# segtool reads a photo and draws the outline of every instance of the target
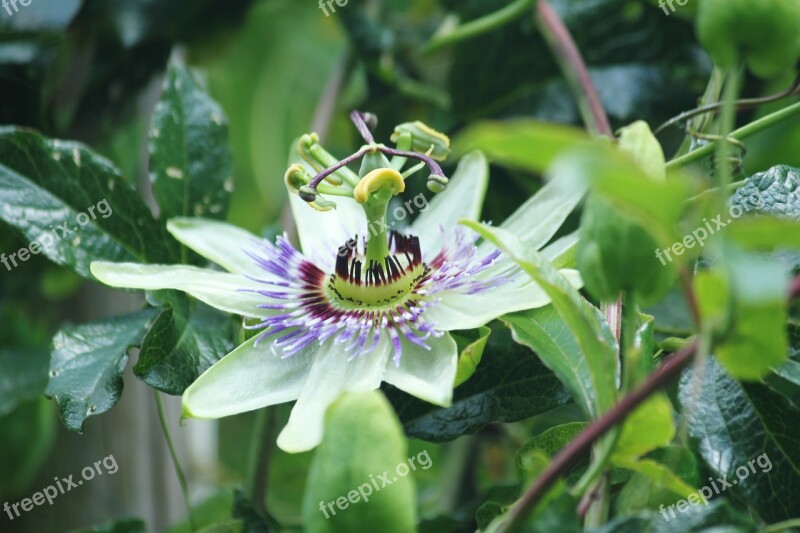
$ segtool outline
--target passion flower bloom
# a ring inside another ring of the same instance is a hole
[[[285,176],[302,253],[283,235],[274,244],[227,223],[197,218],[180,218],[169,221],[168,230],[178,241],[228,272],[185,265],[155,265],[96,262],[90,267],[97,280],[114,287],[153,290],[181,290],[213,307],[246,318],[245,325],[257,333],[209,369],[183,393],[184,416],[211,419],[296,400],[288,422],[278,438],[278,445],[289,453],[309,450],[321,442],[326,408],[343,392],[373,390],[385,381],[418,398],[443,406],[451,405],[458,358],[456,344],[448,331],[474,329],[504,314],[546,305],[550,299],[532,279],[488,243],[477,244],[478,235],[457,224],[462,219],[477,221],[488,183],[488,165],[480,153],[469,154],[462,159],[446,190],[429,202],[421,195],[390,210],[398,220],[418,211],[419,215],[408,229],[387,221],[386,215],[395,195],[404,190],[404,178],[420,169],[399,173],[408,158],[420,159],[432,170],[428,188],[441,190],[448,181],[429,155],[374,144],[362,115],[353,115],[368,144],[352,157],[338,163],[317,144],[315,136],[304,136],[298,146],[308,165],[293,165]],[[551,182],[501,225],[538,250],[547,245],[582,195]],[[418,123],[398,128],[397,148],[425,145],[419,137],[441,136],[432,140],[442,145],[447,138]],[[544,248],[544,254],[558,264],[569,253],[577,238],[572,234]],[[581,283],[577,271],[566,269],[562,273],[577,287]],[[363,158],[360,174],[350,171],[345,164]],[[321,194],[337,196],[336,210]],[[320,172],[312,180],[310,169]],[[383,154],[395,156],[391,163]]]

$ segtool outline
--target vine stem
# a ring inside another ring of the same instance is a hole
[[[676,379],[692,360],[697,349],[696,342],[671,357],[658,369],[652,373],[642,385],[625,397],[614,407],[588,426],[555,456],[548,467],[527,491],[511,511],[511,518],[503,531],[509,532],[518,531],[530,513],[556,481],[565,475],[576,462],[590,450],[595,441],[626,418],[630,413],[652,394]]]
[[[570,86],[586,126],[591,134],[615,138],[607,115],[592,80],[585,62],[571,34],[547,0],[539,0],[536,6],[536,22]],[[579,509],[580,516],[591,516],[593,522],[607,514],[608,486],[601,478],[591,490],[594,498],[586,500],[585,509]],[[623,303],[621,292],[613,302],[603,302],[600,307],[620,350],[621,343]],[[595,450],[598,471],[602,471],[607,455],[601,450]]]
[[[513,21],[523,15],[534,0],[516,0],[501,9],[486,16],[463,24],[451,32],[441,35],[436,35],[422,48],[421,53],[426,54],[436,51],[443,47],[467,40],[489,32]]]
[[[191,531],[198,531],[193,519],[189,496],[188,487],[183,469],[178,458],[167,422],[160,392],[153,390],[160,422],[168,447],[176,474],[180,485],[187,511],[187,517]]]
[[[739,97],[740,85],[740,72],[736,69],[731,69],[726,76],[721,110],[719,120],[719,134],[723,139],[716,143],[716,173],[720,204],[724,206],[727,199],[726,187],[732,182],[732,172],[728,160],[732,144],[728,141],[728,137],[735,127],[736,114],[735,101]]]
[[[800,527],[800,519],[791,519],[786,521],[773,524],[761,529],[761,533],[776,533],[789,530],[793,528]]]
[[[536,17],[537,23],[570,85],[587,128],[592,134],[614,137],[612,128],[582,56],[570,33],[547,0],[539,0],[536,7]],[[614,302],[602,304],[602,310],[615,338],[619,341],[621,333],[622,311],[622,294]]]
[[[253,474],[251,480],[249,494],[253,507],[257,514],[267,519],[271,519],[266,508],[266,502],[271,458],[275,443],[276,411],[275,407],[267,407],[258,411],[256,415],[256,422],[252,437],[251,446],[250,462]]]
[[[782,99],[795,95],[800,87],[800,73],[792,83],[790,87],[778,93],[764,97],[740,99],[735,101],[735,109],[742,110],[778,101]],[[714,102],[682,113],[672,118],[657,128],[653,133],[656,135],[673,125],[701,115],[712,113],[719,110],[724,106],[724,102]]]
[[[570,33],[547,0],[539,0],[536,7],[537,21],[540,30],[549,44],[577,99],[584,121],[591,132],[597,135],[607,135],[613,137],[613,133],[609,121],[583,59]]]
[[[566,475],[574,464],[590,450],[594,442],[614,427],[624,421],[626,417],[651,395],[670,383],[691,363],[699,349],[698,340],[668,358],[665,363],[649,376],[643,384],[625,397],[611,409],[588,426],[555,456],[550,464],[512,509],[510,513],[511,517],[502,530],[506,532],[518,531],[527,517],[557,480]],[[793,280],[789,294],[790,299],[800,298],[800,275]]]
[[[592,134],[614,137],[610,123],[581,54],[570,33],[547,0],[539,0],[536,9],[537,23],[570,85],[587,128]],[[615,302],[602,304],[602,310],[615,338],[619,341],[621,333],[622,298],[620,294]]]
[[[730,133],[729,138],[741,141],[786,120],[800,114],[800,101],[792,105],[754,121],[747,125],[735,130]],[[701,147],[680,157],[674,159],[667,163],[667,169],[674,169],[682,167],[698,161],[712,154],[715,150],[715,144],[712,143]]]

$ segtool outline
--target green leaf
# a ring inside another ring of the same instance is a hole
[[[243,533],[269,533],[270,528],[267,522],[253,509],[252,505],[246,498],[242,491],[236,490],[234,494],[233,516],[238,519]]]
[[[412,437],[434,442],[449,441],[466,434],[474,433],[492,421],[514,422],[535,416],[570,402],[570,396],[555,376],[526,348],[514,343],[508,330],[500,325],[492,324],[492,332],[484,351],[481,363],[474,375],[455,390],[451,408],[442,408],[417,399],[385,385],[386,393],[404,426],[406,434]]]
[[[789,358],[784,324],[786,319],[786,307],[784,301],[774,301],[761,304],[737,305],[736,325],[728,335],[716,345],[716,356],[726,369],[737,378],[745,380],[757,380],[768,374],[771,369],[784,363]]]
[[[0,417],[0,426],[4,429],[0,440],[0,469],[3,473],[3,481],[0,485],[0,499],[6,501],[27,491],[51,453],[56,437],[55,407],[52,401],[41,397],[19,404],[15,410]]]
[[[796,249],[800,247],[800,222],[779,218],[763,216],[755,216],[735,221],[726,228],[726,235],[746,249],[754,251],[772,251],[777,248],[783,247]]]
[[[666,163],[663,149],[645,121],[637,121],[619,130],[619,146],[622,151],[628,153],[635,160],[651,179],[663,182],[666,178]]]
[[[719,361],[732,375],[740,379],[757,380],[767,375],[773,367],[780,366],[788,357],[788,343],[786,331],[788,278],[785,268],[774,261],[763,257],[743,253],[735,249],[726,250],[718,267],[696,278],[697,297],[701,314],[708,325],[714,328],[716,334],[714,350]]]
[[[614,505],[618,514],[630,514],[646,508],[656,509],[661,505],[667,505],[687,496],[689,492],[685,492],[678,496],[672,487],[660,482],[661,475],[653,476],[646,472],[639,472],[632,475],[619,492]],[[681,483],[690,487],[698,487],[702,485],[694,454],[686,448],[675,446],[669,446],[655,450],[646,457],[647,463],[654,463],[661,468],[654,471],[658,473],[662,469],[666,469],[669,473],[663,475],[668,479],[677,478]],[[638,466],[632,470],[643,470]]]
[[[669,175],[666,181],[660,182],[649,179],[646,173],[626,154],[609,146],[597,143],[592,145],[569,150],[558,158],[551,167],[549,173],[556,179],[573,180],[589,184],[593,187],[593,191],[633,219],[659,243],[666,248],[679,240],[678,223],[685,209],[684,205],[691,191],[690,183],[680,175]]]
[[[553,305],[506,315],[501,319],[512,332],[514,341],[530,348],[548,368],[552,370],[570,392],[572,397],[588,417],[595,418],[598,412],[597,397],[587,360],[583,357],[579,347],[567,324],[561,319]]]
[[[632,291],[646,304],[659,301],[673,285],[676,278],[675,265],[666,263],[661,257],[660,248],[671,246],[677,239],[677,226],[689,188],[681,180],[659,181],[650,178],[635,160],[623,152],[599,143],[594,145],[571,150],[552,165],[550,173],[556,179],[591,184],[594,190],[584,210],[581,225],[581,239],[578,250],[578,264],[590,293],[599,300],[610,301],[621,291]]]
[[[491,333],[491,329],[485,326],[476,330],[477,338],[472,338],[468,339],[462,335],[451,333],[457,344],[459,353],[459,357],[454,387],[457,387],[469,379],[475,372],[481,360],[489,337]]]
[[[800,424],[800,412],[784,397],[761,384],[741,384],[730,377],[713,359],[709,358],[697,374],[690,372],[685,373],[680,383],[679,396],[684,411],[688,416],[688,429],[709,469],[718,477],[727,476],[727,481],[736,485],[726,489],[742,498],[765,520],[769,523],[800,517],[800,508],[787,502],[800,501],[800,443],[796,429]]]
[[[188,519],[184,518],[181,522],[172,525],[162,533],[192,533],[197,529],[203,530],[208,529],[214,530],[213,527],[225,527],[229,525],[234,529],[222,529],[219,533],[233,533],[239,531],[235,528],[242,525],[240,520],[232,520],[232,509],[235,513],[235,501],[234,492],[229,489],[214,488],[212,492],[200,501],[192,503],[192,523],[195,529],[191,527]],[[220,436],[224,430],[220,427]]]
[[[492,162],[522,169],[535,173],[543,173],[559,154],[576,145],[588,141],[587,135],[578,128],[524,119],[502,122],[482,122],[471,126],[455,139],[454,146],[457,153],[463,154],[475,149],[481,150]],[[535,150],[530,149],[535,146]]]
[[[673,420],[673,412],[671,403],[665,395],[662,393],[651,396],[631,413],[625,420],[611,458],[612,462],[621,462],[642,456],[656,449],[670,444],[675,435],[676,430]]]
[[[523,530],[527,532],[545,533],[552,531],[559,531],[579,533],[581,530],[575,510],[578,504],[574,497],[566,490],[566,484],[563,480],[559,480],[548,490],[539,503],[525,521]],[[501,505],[491,502],[483,505],[479,510],[484,516],[477,516],[479,524],[492,521],[480,529],[488,533],[499,533],[507,530],[507,523],[515,506],[519,505],[519,500],[512,505]],[[532,480],[541,474],[550,463],[550,459],[543,451],[533,449],[526,456],[526,472]]]
[[[309,475],[303,506],[303,522],[306,529],[314,533],[325,532],[377,531],[405,533],[414,530],[416,519],[415,490],[413,477],[409,474],[418,457],[408,457],[407,445],[399,423],[389,404],[380,392],[372,391],[365,393],[347,393],[330,406],[327,412],[323,442],[316,451]]]
[[[800,222],[770,217],[757,216],[741,220],[731,225],[726,234],[729,238],[744,249],[756,252],[771,252],[781,248],[791,248],[796,249],[800,248]],[[800,267],[800,258],[795,253],[789,266],[795,268]]]
[[[623,365],[627,370],[624,387],[625,390],[630,390],[636,385],[644,381],[655,366],[654,359],[655,341],[654,337],[655,317],[635,311],[631,319],[633,328],[632,333],[628,333],[628,329],[623,330],[623,338],[625,346],[623,353]]]
[[[800,221],[800,170],[786,165],[777,165],[764,172],[757,173],[749,177],[741,187],[737,189],[731,201],[732,204],[738,205],[746,211],[756,210],[760,213],[783,217]]]
[[[72,431],[82,433],[87,418],[105,412],[115,405],[120,398],[123,386],[122,374],[128,361],[128,349],[139,344],[154,313],[155,309],[149,309],[134,314],[76,326],[66,326],[54,336],[50,368],[50,380],[45,393],[47,397],[55,399],[59,404],[61,417],[66,427]]]
[[[788,328],[789,352],[789,359],[779,366],[773,369],[773,373],[765,378],[765,382],[774,390],[786,396],[796,405],[800,405],[800,327],[791,324]]]
[[[526,460],[525,455],[532,450],[539,450],[552,457],[585,429],[588,423],[584,422],[572,422],[552,427],[546,430],[524,444],[516,453],[516,463],[518,468],[522,468]]]
[[[604,318],[596,308],[586,301],[561,273],[539,253],[524,244],[514,235],[504,230],[470,222],[465,223],[510,256],[526,272],[539,284],[552,300],[552,305],[573,336],[582,356],[586,359],[598,413],[603,413],[614,405],[617,393],[617,385],[620,372],[617,343]]]
[[[800,232],[796,223],[800,221],[800,169],[778,164],[766,171],[754,174],[747,179],[744,185],[737,189],[731,200],[731,210],[738,205],[742,213],[769,215],[775,218],[757,217],[748,217],[734,222],[725,234],[749,249],[771,251],[775,248],[779,248],[773,256],[794,270],[800,269],[800,254],[796,250],[800,245]],[[781,250],[782,247],[794,249],[790,251]]]
[[[520,487],[515,484],[504,483],[504,484],[490,486],[485,492],[483,503],[476,509],[474,518],[480,531],[486,530],[491,524],[496,519],[508,511],[518,498],[520,491]],[[541,452],[537,453],[533,452],[530,457],[532,471],[536,474],[540,473],[549,463],[549,458]]]
[[[222,109],[193,78],[186,68],[174,60],[169,66],[163,86],[161,98],[153,113],[150,135],[150,174],[153,185],[153,192],[161,210],[161,219],[183,216],[194,216],[221,219],[225,218],[233,185],[231,149],[228,140],[227,120]]]
[[[160,223],[156,222],[140,196],[122,178],[113,164],[78,143],[48,139],[32,131],[6,127],[0,129],[0,218],[18,230],[26,241],[41,243],[41,253],[57,264],[69,266],[84,277],[91,277],[88,265],[97,260],[120,262],[130,261],[168,263],[177,259],[178,244]]]
[[[143,340],[138,361],[133,370],[136,376],[152,387],[169,394],[180,395],[204,372],[234,348],[233,335],[235,323],[230,315],[220,312],[201,302],[174,291],[158,293],[158,302],[167,305],[156,318]]]
[[[740,512],[726,499],[719,498],[710,501],[708,505],[701,505],[690,507],[681,513],[666,508],[661,512],[643,512],[633,515],[619,516],[600,527],[588,531],[592,533],[636,533],[645,531],[655,533],[674,533],[723,531],[727,533],[751,533],[758,530],[753,519],[744,512]]]
[[[515,454],[515,464],[521,479],[527,484],[533,480],[539,469],[539,454],[543,452],[549,457],[553,456],[582,432],[588,424],[583,422],[573,422],[555,426],[546,430],[524,444]]]
[[[48,381],[49,353],[46,349],[0,349],[0,416],[10,413],[21,403],[40,397],[44,392]]]
[[[641,475],[648,480],[656,487],[667,490],[680,497],[685,499],[696,490],[693,486],[688,484],[675,474],[668,468],[664,465],[652,460],[646,459],[617,459],[612,462],[615,466],[629,470]]]

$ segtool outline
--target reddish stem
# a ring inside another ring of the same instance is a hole
[[[537,14],[542,25],[546,28],[553,51],[561,61],[562,69],[566,71],[567,65],[570,71],[564,73],[569,77],[574,76],[575,81],[579,84],[594,123],[590,129],[596,129],[597,134],[613,136],[613,131],[582,56],[569,31],[546,0],[539,0],[537,7]]]
[[[695,342],[669,358],[659,369],[652,373],[642,385],[625,397],[609,411],[588,426],[573,440],[556,455],[546,470],[542,473],[514,507],[511,512],[511,518],[503,531],[510,532],[519,530],[526,518],[552,485],[569,471],[579,459],[589,452],[594,442],[615,426],[623,422],[630,413],[652,394],[673,381],[692,360],[697,350],[697,343]]]

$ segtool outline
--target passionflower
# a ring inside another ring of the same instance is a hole
[[[477,220],[488,184],[488,164],[480,152],[465,155],[449,181],[435,160],[448,155],[448,138],[420,123],[400,125],[392,137],[396,149],[375,143],[370,131],[372,116],[355,112],[351,117],[368,144],[351,156],[339,162],[319,145],[316,135],[305,135],[297,145],[303,162],[290,166],[285,178],[302,253],[283,235],[273,243],[226,223],[198,218],[171,219],[166,227],[178,241],[228,272],[191,266],[96,262],[90,267],[95,277],[108,286],[149,290],[181,290],[215,308],[242,316],[254,335],[201,375],[183,394],[184,416],[211,419],[296,400],[287,424],[278,437],[278,446],[289,452],[307,451],[321,442],[325,410],[341,393],[377,389],[383,381],[428,402],[443,406],[451,405],[458,358],[456,344],[448,331],[476,328],[506,313],[543,306],[550,302],[543,290],[511,261],[457,222],[461,219]],[[573,233],[546,247],[582,195],[551,181],[501,225],[562,266],[577,238]],[[445,192],[428,201],[397,203],[406,179],[426,166],[430,170],[428,189]],[[581,282],[577,270],[563,269],[564,275],[577,287]],[[404,230],[401,222],[415,207],[420,215]],[[410,159],[422,161],[401,174]],[[347,165],[361,159],[358,174]]]

